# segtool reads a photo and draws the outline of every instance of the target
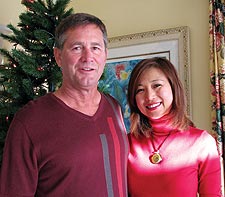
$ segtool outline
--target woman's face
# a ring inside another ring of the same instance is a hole
[[[172,106],[173,99],[173,95],[171,87],[168,80],[164,74],[160,69],[152,67],[148,69],[142,73],[139,79],[135,97],[136,99],[137,106],[141,112],[142,113],[150,119],[157,119],[169,113]]]

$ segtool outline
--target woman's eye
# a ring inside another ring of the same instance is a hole
[[[153,88],[157,88],[163,86],[160,84],[155,84],[154,83]]]
[[[137,89],[136,91],[136,95],[137,94],[144,91],[144,89]]]

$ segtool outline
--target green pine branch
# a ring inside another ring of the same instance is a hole
[[[61,84],[61,72],[55,61],[53,53],[55,30],[56,27],[63,18],[73,13],[73,8],[67,9],[70,0],[56,0],[54,3],[53,0],[37,0],[32,3],[28,2],[23,3],[27,10],[19,15],[19,22],[16,27],[9,23],[7,27],[11,30],[12,34],[0,34],[3,39],[8,41],[12,45],[11,50],[0,49],[0,53],[6,60],[3,65],[0,65],[0,162],[6,134],[15,113],[29,101],[41,96],[49,92],[55,91]]]

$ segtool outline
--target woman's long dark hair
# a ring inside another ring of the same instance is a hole
[[[175,67],[170,61],[165,58],[157,57],[146,59],[142,60],[136,65],[131,74],[128,86],[128,93],[127,97],[131,112],[131,127],[130,132],[135,134],[137,136],[140,134],[144,134],[145,136],[149,136],[149,129],[151,126],[147,117],[141,113],[137,106],[136,99],[136,93],[138,82],[140,77],[143,72],[150,68],[156,68],[161,70],[167,78],[171,87],[172,91],[173,97],[172,107],[170,111],[170,116],[173,117],[171,124],[171,126],[177,129],[182,130],[187,129],[189,125],[193,125],[192,121],[188,117],[186,113],[186,98],[182,83],[179,78]]]

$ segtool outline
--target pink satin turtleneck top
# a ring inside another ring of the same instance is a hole
[[[206,131],[191,127],[186,131],[171,130],[167,123],[166,125],[164,120],[160,119],[155,121],[151,121],[152,129],[152,135],[148,138],[141,136],[137,139],[133,134],[128,134],[130,146],[130,151],[128,161],[128,185],[129,195],[133,197],[196,197],[198,193],[200,197],[212,197],[221,196],[221,176],[220,159],[217,148],[215,139]],[[160,163],[156,164],[151,163],[149,158],[154,152],[154,146],[156,149],[161,145],[159,152],[162,157],[162,161]],[[153,140],[154,145],[152,145]]]

